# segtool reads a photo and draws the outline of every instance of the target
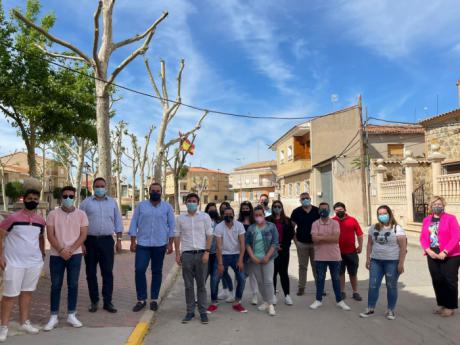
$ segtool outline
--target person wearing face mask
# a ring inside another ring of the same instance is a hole
[[[121,243],[123,228],[122,218],[117,204],[115,200],[107,195],[105,178],[99,177],[93,180],[94,196],[88,197],[81,203],[80,207],[87,215],[89,222],[87,238],[83,247],[86,269],[87,282],[91,304],[88,310],[93,313],[98,310],[99,296],[99,291],[97,273],[97,266],[99,265],[102,277],[102,287],[103,309],[111,313],[116,313],[117,310],[112,303],[113,285],[114,247],[118,253],[122,251]],[[115,232],[116,236],[116,245],[113,236]]]
[[[42,270],[45,253],[45,243],[44,236],[45,220],[36,211],[39,204],[40,192],[36,190],[28,189],[23,196],[25,208],[10,215],[0,223],[0,267],[3,271],[3,295],[1,303],[1,314],[0,341],[4,343],[8,334],[8,326],[11,313],[15,300],[19,299],[20,330],[29,334],[36,334],[40,331],[29,322],[29,313],[32,294],[35,290]]]
[[[368,306],[364,312],[359,315],[363,318],[370,317],[374,315],[380,288],[383,277],[385,277],[387,292],[387,310],[385,317],[389,320],[396,320],[395,311],[398,295],[398,281],[399,277],[404,271],[404,266],[407,249],[407,240],[405,232],[397,223],[394,217],[392,210],[386,205],[382,205],[377,210],[377,216],[378,222],[369,228],[368,240],[366,254],[367,258],[366,263],[366,267],[369,271],[369,279]]]
[[[285,305],[293,305],[292,299],[290,296],[290,284],[288,271],[290,256],[290,247],[295,234],[293,226],[289,218],[285,216],[283,205],[281,201],[277,200],[272,203],[272,215],[266,220],[272,223],[274,223],[277,229],[279,238],[279,243],[278,256],[274,262],[274,274],[273,281],[275,292],[275,301],[276,299],[276,294],[277,276],[280,275],[281,284],[285,297]]]
[[[458,309],[458,272],[460,265],[460,229],[456,216],[445,212],[446,203],[444,198],[435,195],[430,204],[431,214],[424,219],[420,236],[420,242],[427,258],[429,271],[430,273],[438,307],[433,313],[446,317],[453,316],[456,309]]]
[[[224,220],[216,226],[215,235],[217,246],[217,263],[214,268],[216,272],[213,274],[212,291],[211,295],[215,298],[217,294],[219,278],[227,272],[229,267],[234,271],[237,283],[235,300],[233,305],[233,309],[238,312],[244,313],[248,312],[241,304],[245,283],[246,276],[244,270],[244,265],[243,260],[245,252],[245,230],[243,225],[234,219],[234,210],[230,207],[224,210]],[[211,304],[207,310],[211,313],[217,311],[217,300],[212,298]]]
[[[302,296],[305,292],[305,288],[307,280],[307,275],[308,263],[310,261],[314,277],[316,282],[316,273],[314,257],[314,248],[311,234],[312,224],[320,218],[318,211],[318,207],[311,205],[311,198],[309,194],[305,192],[300,195],[301,206],[293,210],[291,216],[291,220],[296,227],[296,235],[294,239],[297,249],[299,265],[298,296]]]
[[[269,196],[266,194],[261,194],[259,200],[259,205],[260,205],[264,208],[265,216],[265,217],[269,217],[271,214],[271,210],[269,206]]]
[[[228,303],[232,303],[235,301],[235,297],[233,291],[233,283],[232,279],[227,271],[226,271],[222,277],[222,289],[223,290],[218,293],[218,299],[220,300],[224,300]],[[231,207],[229,202],[225,201],[220,204],[219,209],[219,217],[217,223],[219,223],[223,221],[225,209]]]
[[[266,221],[264,209],[260,204],[254,208],[255,224],[251,225],[246,232],[246,250],[248,254],[247,259],[247,270],[255,275],[258,285],[259,290],[262,296],[263,302],[257,309],[261,311],[267,311],[270,316],[275,316],[276,312],[274,307],[275,299],[273,282],[274,268],[274,261],[278,255],[279,244],[278,237],[278,232],[274,224]]]
[[[49,321],[44,328],[45,331],[50,331],[58,325],[58,319],[61,291],[65,272],[67,272],[67,290],[68,288],[67,300],[68,304],[67,309],[68,314],[67,321],[70,325],[77,328],[82,327],[82,323],[77,319],[76,314],[78,287],[82,257],[82,246],[87,236],[88,224],[88,219],[85,212],[74,207],[76,189],[71,186],[65,186],[61,192],[62,206],[50,212],[47,218],[47,237],[51,247],[50,259],[49,263],[51,284],[51,301],[50,306],[51,316]]]
[[[145,200],[139,203],[135,209],[129,228],[129,233],[131,240],[130,250],[135,253],[135,283],[136,287],[137,301],[132,310],[138,312],[147,306],[147,287],[146,272],[150,263],[152,273],[150,295],[151,299],[150,308],[153,312],[158,310],[158,298],[162,280],[162,271],[165,254],[171,254],[173,251],[173,242],[175,230],[175,219],[174,212],[170,204],[161,200],[162,188],[159,183],[152,183],[149,188],[149,200]]]
[[[319,212],[320,218],[313,223],[311,233],[314,244],[316,273],[317,277],[316,282],[316,299],[310,306],[311,309],[315,310],[322,306],[322,300],[324,292],[324,288],[327,268],[329,268],[332,283],[337,306],[341,309],[347,311],[352,310],[343,300],[340,287],[340,275],[341,257],[339,244],[340,230],[339,223],[329,217],[330,211],[329,204],[323,201],[319,206]]]
[[[209,322],[207,314],[207,297],[205,284],[210,251],[213,236],[212,223],[210,216],[207,213],[198,211],[199,197],[196,193],[189,193],[186,198],[187,212],[177,217],[176,228],[174,241],[177,264],[182,266],[182,272],[185,288],[186,314],[182,320],[184,324],[190,322],[195,316],[195,311],[196,305],[194,284],[196,281],[197,293],[197,304],[200,316],[201,323],[206,324]]]
[[[363,243],[363,232],[357,220],[347,214],[345,204],[341,202],[334,203],[334,211],[336,215],[333,219],[339,223],[340,227],[340,234],[339,243],[342,259],[340,271],[340,281],[342,294],[342,298],[346,299],[345,288],[345,272],[347,269],[353,292],[352,298],[357,301],[361,301],[362,298],[358,292],[358,280],[357,276],[359,263],[359,255],[362,251]],[[359,245],[356,248],[356,238]]]
[[[253,206],[252,206],[251,202],[247,201],[243,201],[240,205],[238,221],[242,223],[246,232],[250,226],[255,223]],[[249,270],[248,275],[249,287],[252,295],[251,302],[252,305],[258,305],[258,298],[259,292],[258,288],[257,281],[253,273]]]

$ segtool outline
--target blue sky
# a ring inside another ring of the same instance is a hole
[[[185,58],[182,93],[184,102],[204,107],[246,114],[290,116],[317,115],[354,104],[359,93],[371,116],[411,122],[437,113],[437,97],[439,113],[458,107],[456,82],[460,77],[460,29],[458,21],[460,2],[453,0],[406,0],[397,2],[389,0],[312,0],[306,1],[284,0],[271,1],[199,0],[120,0],[116,2],[114,22],[114,40],[118,41],[143,31],[166,9],[170,16],[159,26],[148,54],[153,69],[158,70],[160,57],[165,59],[171,83],[170,96],[174,97],[174,81],[180,59]],[[299,121],[249,120],[209,115],[198,135],[195,155],[191,160],[191,164],[229,171],[236,166],[258,160],[275,158],[266,146]],[[84,0],[74,1],[42,0],[44,13],[51,10],[56,13],[57,21],[51,32],[90,52],[92,41],[92,17],[97,1]],[[142,96],[120,92],[124,99],[117,104],[116,121],[122,119],[128,122],[130,129],[141,136],[149,125],[159,123],[161,111],[157,101]],[[152,94],[142,59],[138,59],[119,75],[116,82]],[[183,108],[174,121],[167,136],[176,136],[179,129],[186,131],[200,117],[201,113]],[[2,125],[0,152],[5,153],[23,147],[14,130]],[[114,66],[130,53],[132,47],[118,51],[111,61]],[[25,4],[25,0],[4,0],[7,9]],[[338,101],[332,105],[330,97],[338,94]]]

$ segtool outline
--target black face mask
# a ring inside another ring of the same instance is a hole
[[[211,219],[215,219],[214,220],[218,218],[218,216],[219,216],[217,211],[211,210],[213,211],[209,211],[209,213],[208,213]]]
[[[267,207],[269,203],[269,201],[268,200],[264,200],[262,204],[263,204],[264,207]]]
[[[228,223],[232,222],[234,218],[235,217],[231,216],[225,215],[224,217],[224,221]]]
[[[249,217],[251,213],[250,211],[241,211],[241,215],[244,217]]]
[[[150,200],[153,201],[157,201],[161,200],[161,193],[155,192],[151,192],[150,195]]]
[[[39,203],[35,201],[27,201],[29,202],[24,202],[25,207],[27,210],[31,210],[31,211],[36,209],[38,207]]]
[[[343,218],[345,217],[346,213],[345,211],[340,211],[336,212],[337,217],[342,219]]]

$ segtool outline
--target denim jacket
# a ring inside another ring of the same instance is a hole
[[[264,242],[265,253],[267,253],[272,246],[276,249],[269,260],[275,259],[278,255],[279,240],[278,239],[278,233],[276,225],[270,222],[266,222],[266,226],[262,229],[261,228],[262,235]],[[246,233],[245,240],[246,246],[250,245],[253,250],[254,248],[255,237],[256,229],[256,224],[252,224],[248,229]],[[246,256],[246,263],[250,260],[249,256]]]

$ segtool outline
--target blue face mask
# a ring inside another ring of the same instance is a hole
[[[94,188],[94,192],[95,196],[100,197],[104,197],[106,194],[106,189],[104,188]]]
[[[74,199],[66,198],[68,199],[63,199],[62,204],[63,206],[67,208],[72,208],[70,207],[74,206]]]
[[[378,216],[378,220],[382,223],[385,224],[389,222],[390,218],[388,214],[382,214]]]
[[[197,210],[198,204],[196,203],[187,203],[187,210],[190,212],[195,212]]]
[[[311,205],[311,200],[309,199],[305,199],[301,201],[303,207],[307,207]]]

